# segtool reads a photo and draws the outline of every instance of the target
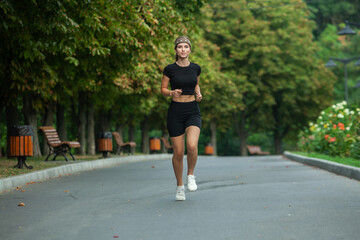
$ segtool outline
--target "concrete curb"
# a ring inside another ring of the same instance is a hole
[[[132,156],[109,158],[96,160],[76,163],[66,164],[66,165],[42,170],[34,172],[16,176],[0,179],[0,193],[26,184],[26,183],[33,182],[42,181],[58,177],[62,175],[71,174],[83,171],[114,166],[126,163],[135,162],[155,160],[160,160],[171,159],[172,155],[170,154],[154,154],[150,155]]]
[[[287,152],[284,152],[284,156],[291,160],[292,160],[303,163],[307,165],[314,166],[328,171],[337,174],[353,179],[360,181],[360,168],[350,166],[341,164],[338,163],[325,160],[316,158],[312,158],[299,155]]]

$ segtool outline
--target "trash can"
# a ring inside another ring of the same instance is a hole
[[[161,146],[160,139],[155,137],[154,138],[150,138],[150,151],[153,153],[161,150]]]
[[[21,168],[22,169],[24,165],[26,168],[30,169],[34,168],[31,166],[27,166],[26,162],[26,157],[30,157],[33,156],[33,130],[32,126],[28,125],[15,125],[10,128],[9,134],[10,148],[9,146],[10,153],[9,151],[9,156],[14,157],[18,157],[18,164],[13,167],[17,168]]]
[[[214,150],[211,144],[209,143],[210,144],[206,144],[205,147],[205,154],[208,155],[213,155],[214,154]]]
[[[103,156],[104,158],[108,156],[108,153],[112,151],[113,150],[112,141],[112,133],[110,132],[102,132],[98,134],[97,144],[98,150],[98,151],[103,153]]]

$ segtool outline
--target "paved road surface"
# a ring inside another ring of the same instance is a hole
[[[271,157],[200,157],[196,170],[199,191],[187,193],[187,200],[183,202],[175,202],[175,183],[170,160],[132,163],[122,165],[112,168],[93,170],[25,186],[25,192],[13,191],[0,194],[0,240],[46,240],[51,239],[102,240],[111,239],[138,240],[142,239],[170,240],[185,239],[208,240],[231,239],[256,240],[260,239],[271,240],[328,240],[337,239],[356,240],[360,239],[360,182],[284,159],[279,156]],[[26,207],[17,207],[20,202],[26,203]]]

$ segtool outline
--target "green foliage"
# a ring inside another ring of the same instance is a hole
[[[360,16],[360,0],[344,0],[340,1],[334,0],[328,0],[326,1],[308,1],[307,3],[309,8],[311,12],[311,18],[316,21],[317,27],[315,31],[315,37],[318,37],[327,26],[329,24],[333,24],[337,25],[343,23],[347,20],[351,22],[359,22]]]
[[[314,118],[319,110],[327,106],[331,98],[331,94],[335,78],[324,66],[316,54],[318,50],[311,34],[315,24],[308,19],[308,12],[305,4],[301,1],[293,0],[290,4],[270,11],[271,2],[253,2],[250,8],[241,8],[245,6],[247,1],[227,2],[205,5],[203,9],[204,17],[199,22],[205,31],[205,37],[218,46],[222,55],[221,70],[226,76],[230,76],[231,84],[227,85],[228,104],[235,107],[226,109],[228,113],[232,111],[234,113],[241,111],[246,115],[246,131],[251,132],[278,131],[275,135],[281,138],[305,125],[308,120]]]
[[[338,41],[337,29],[336,26],[330,24],[326,26],[326,27],[319,37],[317,42],[316,43],[318,46],[319,50],[317,54],[324,62],[329,60],[330,58],[335,56],[340,57],[342,52],[342,45],[340,41]]]
[[[352,158],[359,159],[360,159],[360,141],[356,142],[354,142],[350,145],[350,149],[349,153],[351,154],[349,154]]]
[[[47,90],[56,84],[56,74],[51,67],[47,59],[65,51],[71,51],[72,45],[68,39],[72,38],[73,34],[76,30],[76,26],[68,17],[65,12],[65,4],[71,5],[76,1],[67,1],[64,5],[62,1],[29,1],[25,2],[13,1],[6,1],[0,8],[1,13],[0,36],[0,43],[2,47],[0,51],[1,58],[0,63],[0,75],[1,79],[6,79],[0,82],[0,87],[5,91],[5,96],[1,95],[7,100],[12,98],[19,92],[33,92],[34,95],[43,98],[50,98],[52,93]],[[35,107],[39,108],[39,102],[37,102]],[[62,38],[64,41],[57,41]]]
[[[185,1],[181,0],[173,0],[174,4],[174,7],[180,12],[181,16],[180,20],[184,22],[189,22],[190,24],[194,24],[195,22],[195,17],[200,15],[200,10],[203,5],[204,0],[189,0]]]
[[[317,55],[322,59],[324,63],[328,61],[332,57],[346,59],[352,58],[360,55],[360,49],[359,42],[360,38],[358,35],[349,37],[350,36],[341,36],[337,35],[338,30],[336,26],[329,24],[326,28],[320,35],[318,39],[317,44],[319,48]],[[359,100],[357,97],[357,90],[355,86],[360,80],[359,76],[360,68],[353,65],[356,61],[352,62],[347,65],[348,71],[348,87],[349,103],[359,104]],[[339,62],[335,62],[338,66],[330,69],[337,78],[337,80],[334,85],[333,96],[333,102],[337,102],[341,101],[345,98],[344,75],[344,65]]]

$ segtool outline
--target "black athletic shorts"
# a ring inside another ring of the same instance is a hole
[[[167,121],[167,126],[170,137],[176,137],[181,135],[185,133],[186,128],[190,126],[196,126],[201,128],[201,115],[199,107],[197,101],[187,102],[178,102],[172,101],[170,105],[168,110]]]

